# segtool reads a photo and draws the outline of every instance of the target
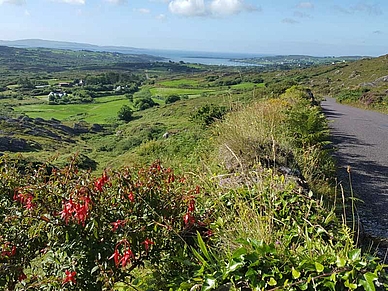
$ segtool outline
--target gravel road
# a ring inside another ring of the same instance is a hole
[[[366,233],[375,237],[388,238],[388,115],[356,108],[336,103],[335,99],[327,97],[321,104],[324,112],[330,121],[329,125],[331,129],[332,140],[334,145],[337,150],[334,154],[338,162],[339,169],[338,176],[345,188],[349,184],[349,180],[347,170],[347,166],[351,166],[351,173],[353,189],[356,196],[365,202],[358,205],[358,209],[362,224]]]

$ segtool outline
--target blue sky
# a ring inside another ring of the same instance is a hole
[[[256,0],[0,0],[0,40],[29,39],[33,38],[90,43],[100,45],[114,45],[144,48],[202,51],[283,54],[337,55],[367,55],[376,56],[388,53],[388,0],[369,1],[333,0],[300,1],[284,0],[262,1]]]

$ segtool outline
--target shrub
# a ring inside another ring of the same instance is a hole
[[[134,100],[134,105],[137,109],[141,111],[146,109],[151,108],[158,105],[156,102],[155,103],[151,97],[142,97]]]
[[[121,120],[125,120],[123,121],[129,122],[132,118],[133,113],[131,108],[127,105],[123,105],[119,111],[118,114],[118,118]]]
[[[167,97],[166,96],[165,102],[166,104],[170,104],[178,101],[181,100],[180,96],[176,95],[171,95]]]
[[[138,267],[148,264],[153,271],[160,274],[167,270],[176,270],[170,266],[180,264],[173,257],[185,256],[186,240],[190,238],[192,230],[200,226],[206,230],[205,224],[200,222],[195,203],[200,188],[192,189],[186,178],[175,175],[173,171],[157,162],[142,168],[124,168],[117,171],[104,171],[100,177],[94,178],[87,172],[77,171],[74,159],[67,168],[57,169],[46,166],[20,171],[2,158],[0,172],[0,287],[10,290],[21,289],[68,290],[93,290],[112,289],[117,282],[122,282]]]
[[[208,104],[201,106],[195,113],[191,114],[190,119],[204,126],[208,126],[214,122],[218,120],[221,120],[226,113],[227,111],[226,107],[213,104]]]

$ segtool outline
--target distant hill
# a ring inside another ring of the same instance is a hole
[[[100,52],[116,52],[126,54],[149,54],[149,51],[145,49],[129,47],[113,46],[101,46],[84,43],[70,42],[56,41],[37,39],[24,39],[22,40],[8,41],[0,40],[0,46],[5,46],[21,48],[41,48],[60,49],[73,50],[77,51],[82,50],[86,50]]]
[[[151,63],[163,60],[163,58],[142,54],[128,54],[113,52],[106,52],[86,50],[71,50],[48,48],[19,48],[0,45],[0,73],[8,71],[41,72],[43,71],[48,72],[63,71],[71,69],[100,69],[117,68],[124,67],[128,64],[143,64]],[[135,68],[133,65],[130,66]]]

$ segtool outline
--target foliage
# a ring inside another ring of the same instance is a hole
[[[132,118],[133,113],[131,108],[127,105],[123,105],[120,109],[118,113],[118,118],[121,120],[125,120],[123,121],[129,122]]]
[[[192,114],[190,118],[191,120],[196,122],[203,126],[208,126],[214,122],[218,120],[221,120],[226,113],[227,111],[226,107],[213,104],[205,104],[196,110],[196,112]]]
[[[177,95],[171,95],[167,97],[166,96],[165,102],[166,104],[170,104],[178,101],[181,100],[181,97]]]
[[[106,171],[98,178],[92,178],[88,172],[78,171],[73,162],[65,169],[57,169],[44,165],[36,169],[26,169],[21,173],[16,167],[1,159],[0,206],[0,285],[8,290],[27,288],[50,290],[100,290],[104,288],[111,288],[117,283],[130,276],[134,269],[147,263],[156,273],[163,273],[172,263],[171,258],[182,253],[191,229],[199,226],[206,230],[205,224],[199,220],[195,204],[200,187],[192,188],[185,178],[175,175],[171,169],[162,167],[158,162],[143,168],[125,168],[114,172]]]
[[[158,105],[151,97],[142,97],[134,100],[134,105],[137,109],[141,111],[146,109],[151,108]]]

